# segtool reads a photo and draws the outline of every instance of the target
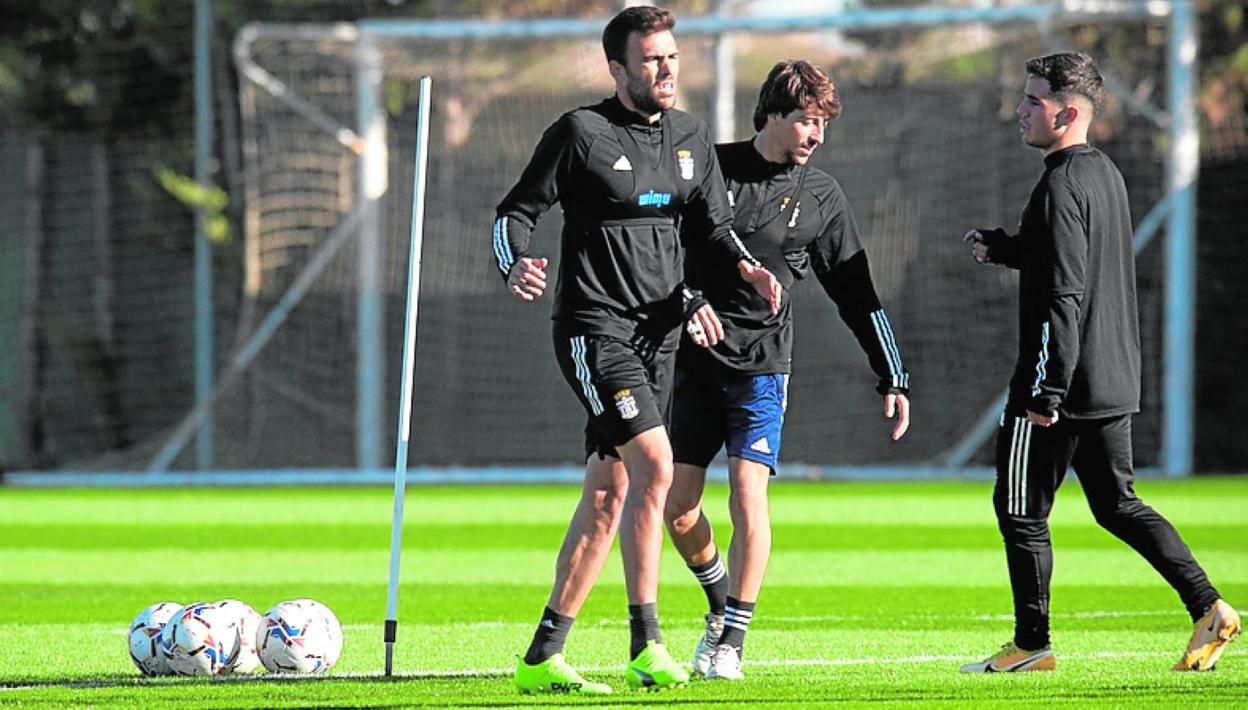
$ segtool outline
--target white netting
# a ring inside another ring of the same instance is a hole
[[[885,446],[887,429],[864,357],[817,284],[797,287],[794,378],[785,435],[785,461],[818,464],[918,464],[939,461],[1002,391],[1013,361],[1016,280],[1011,272],[974,266],[959,238],[969,226],[1013,226],[1041,169],[1040,154],[1021,145],[1013,116],[1029,57],[1071,47],[1091,52],[1131,102],[1160,105],[1165,53],[1163,23],[1157,19],[1085,36],[1079,27],[961,25],[924,29],[734,35],[736,138],[746,137],[758,86],[773,62],[799,55],[816,61],[835,76],[845,106],[813,163],[835,175],[846,190],[867,243],[875,279],[913,376],[914,427],[903,443]],[[597,101],[612,92],[597,39],[388,39],[378,39],[385,77],[379,88],[387,115],[389,191],[382,200],[385,377],[383,437],[392,445],[399,376],[418,78],[428,73],[434,82],[412,461],[426,464],[543,465],[577,460],[584,416],[554,366],[549,336],[549,301],[525,305],[507,296],[492,263],[489,235],[494,205],[517,178],[544,128],[566,109]],[[223,391],[216,408],[215,464],[218,468],[355,465],[358,242],[350,238],[250,366]],[[240,343],[273,306],[357,203],[357,155],[287,102],[243,77],[244,133],[251,137],[248,252],[257,273],[253,314],[240,318]],[[337,125],[355,127],[357,43],[348,39],[278,40],[260,34],[246,47],[249,58]],[[1120,96],[1111,100],[1094,140],[1116,160],[1126,178],[1137,224],[1164,192],[1164,132]],[[1160,258],[1155,244],[1138,258],[1145,361],[1145,414],[1136,421],[1139,462],[1155,464],[1158,446]],[[682,109],[706,116],[712,64],[711,39],[679,35],[682,54]],[[557,258],[560,217],[556,209],[539,224],[534,251]],[[190,465],[189,450],[174,465]]]

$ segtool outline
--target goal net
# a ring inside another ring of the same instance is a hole
[[[399,384],[418,79],[428,74],[434,81],[411,463],[437,466],[550,466],[579,460],[584,416],[555,367],[550,340],[550,298],[524,304],[508,295],[495,268],[489,239],[494,206],[522,171],[543,130],[566,110],[597,101],[613,92],[598,38],[601,22],[547,21],[528,23],[364,23],[336,26],[253,25],[237,43],[247,178],[246,274],[235,342],[235,372],[222,379],[212,409],[215,468],[385,466],[392,455]],[[1055,14],[1040,23],[1001,16],[915,23],[916,14],[864,15],[870,22],[783,23],[767,17],[731,33],[715,59],[726,19],[694,18],[675,27],[682,55],[679,108],[706,117],[717,86],[730,75],[735,120],[719,134],[746,139],[758,87],[776,60],[806,57],[832,73],[845,106],[812,163],[837,177],[848,196],[914,387],[911,432],[893,445],[865,357],[819,286],[800,282],[793,292],[796,340],[783,460],[789,467],[907,467],[990,462],[990,446],[973,432],[998,406],[1014,358],[1016,274],[974,264],[960,236],[970,227],[1013,227],[1043,166],[1038,153],[1021,144],[1014,114],[1030,57],[1071,48],[1092,53],[1112,82],[1113,95],[1095,129],[1094,142],[1116,160],[1126,179],[1137,226],[1165,195],[1166,134],[1159,117],[1165,100],[1166,18],[1129,14]],[[1157,239],[1139,250],[1138,265],[1144,358],[1144,412],[1135,422],[1138,463],[1156,466],[1159,457],[1162,263]],[[539,223],[532,251],[557,260],[561,216],[556,208]],[[179,446],[166,459],[172,468],[193,467],[191,446]]]

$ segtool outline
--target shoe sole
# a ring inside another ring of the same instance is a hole
[[[1055,670],[1056,660],[1054,655],[1048,655],[1038,658],[1029,658],[1007,667],[996,667],[990,662],[986,664],[972,664],[958,668],[963,673],[1010,673],[1033,672],[1050,672]]]
[[[603,691],[579,689],[575,690],[557,690],[543,689],[521,688],[517,687],[517,690],[520,695],[531,696],[601,696],[612,695],[613,693],[609,691]]]
[[[632,685],[630,682],[630,689],[643,692],[659,692],[670,689],[683,688],[687,686],[687,682],[676,682],[678,683],[643,685]]]

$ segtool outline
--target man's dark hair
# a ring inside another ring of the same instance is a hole
[[[602,37],[603,48],[608,61],[614,60],[622,64],[626,64],[626,52],[628,37],[633,32],[637,32],[644,36],[653,33],[672,29],[676,22],[675,16],[668,10],[650,6],[634,6],[625,9],[616,15],[605,27]]]
[[[842,111],[836,86],[830,76],[814,65],[804,60],[789,60],[775,64],[761,87],[753,118],[755,130],[761,130],[770,115],[784,116],[796,109],[812,108],[826,115],[829,120],[837,118]]]
[[[1060,101],[1068,101],[1072,95],[1084,96],[1091,104],[1095,115],[1100,113],[1104,98],[1103,80],[1091,57],[1082,53],[1059,53],[1031,59],[1026,64],[1026,69],[1029,74],[1045,79],[1049,84],[1051,96]]]

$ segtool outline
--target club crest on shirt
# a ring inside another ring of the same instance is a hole
[[[800,213],[800,201],[794,205],[792,214],[787,226],[791,228],[795,227]],[[791,196],[784,196],[779,210],[783,211],[787,206],[791,200]]]
[[[688,182],[694,179],[694,162],[691,151],[686,149],[680,149],[676,151],[678,165],[681,177]]]
[[[630,389],[622,389],[615,393],[613,397],[616,407],[622,419],[627,420],[631,420],[640,414],[635,397],[632,394]]]

